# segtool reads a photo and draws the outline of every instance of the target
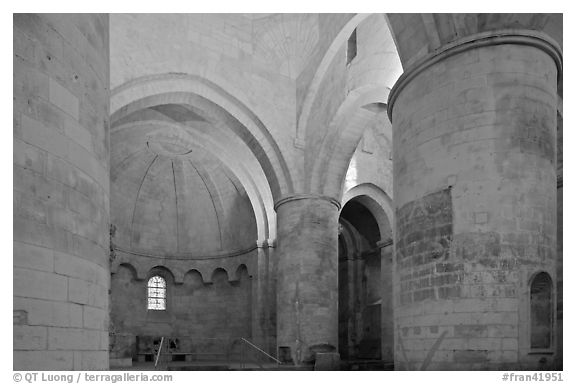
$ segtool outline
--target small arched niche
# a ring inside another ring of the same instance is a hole
[[[552,294],[553,288],[553,284],[552,279],[548,273],[544,272],[539,272],[532,277],[530,285],[530,348],[533,350],[552,349],[553,331],[553,298]]]
[[[235,275],[236,280],[240,282],[246,281],[250,279],[250,277],[247,266],[244,264],[240,264],[236,270]]]
[[[121,263],[118,267],[116,272],[113,277],[115,281],[121,281],[125,283],[131,283],[137,279],[137,272],[134,266],[128,263]]]
[[[217,268],[213,271],[211,280],[215,287],[223,287],[227,286],[229,281],[229,277],[227,272],[225,269],[221,268]]]
[[[202,275],[198,270],[194,269],[188,271],[185,275],[183,281],[184,285],[187,289],[195,290],[200,289],[204,287],[204,281]]]

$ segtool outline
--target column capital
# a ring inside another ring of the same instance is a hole
[[[259,248],[272,248],[276,247],[276,240],[271,238],[267,239],[259,240],[256,241],[256,247]]]
[[[332,204],[340,211],[341,206],[340,202],[336,199],[331,197],[317,194],[289,194],[291,195],[286,195],[277,200],[274,205],[274,210],[277,211],[279,207],[283,204],[294,201],[298,200],[311,199],[319,199],[324,200]]]
[[[389,94],[387,111],[390,121],[392,121],[392,113],[395,102],[397,98],[406,85],[412,81],[416,76],[433,65],[451,56],[474,49],[496,45],[509,44],[530,46],[540,49],[552,57],[557,67],[558,73],[558,82],[560,82],[562,77],[562,50],[557,42],[546,34],[538,31],[530,30],[508,29],[480,33],[464,37],[455,41],[446,44],[417,61],[409,67],[405,69],[403,73],[396,82]]]

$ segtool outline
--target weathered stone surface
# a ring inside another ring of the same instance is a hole
[[[401,92],[393,109],[395,177],[394,192],[397,207],[396,240],[399,302],[394,313],[406,352],[396,347],[396,360],[401,361],[405,352],[411,366],[421,364],[428,353],[433,354],[432,362],[446,362],[448,369],[493,369],[501,364],[513,363],[520,367],[534,360],[528,353],[528,281],[534,273],[544,269],[555,280],[556,204],[555,174],[556,138],[556,68],[551,56],[536,48],[517,45],[506,45],[473,49],[444,59],[420,73]],[[417,329],[421,326],[436,326],[447,331],[449,336],[434,350],[431,344],[414,344],[425,340]],[[432,320],[422,305],[429,301],[442,316]],[[500,342],[496,335],[506,335],[506,347]]]
[[[337,273],[338,269],[337,230],[338,209],[330,201],[319,198],[305,198],[285,202],[277,208],[279,241],[277,253],[278,257],[277,310],[277,342],[279,347],[289,347],[292,359],[297,364],[310,360],[313,354],[311,349],[314,345],[325,344],[337,349],[338,341],[338,288]]]
[[[218,354],[227,353],[231,347],[231,342],[243,337],[251,340],[252,324],[252,283],[246,270],[240,270],[239,276],[234,276],[233,271],[229,274],[222,269],[214,272],[211,283],[203,281],[202,275],[193,270],[186,274],[183,283],[176,284],[167,269],[152,269],[144,279],[135,280],[132,272],[127,266],[121,266],[112,278],[111,285],[112,294],[110,307],[111,335],[111,357],[138,357],[134,354],[147,352],[137,340],[165,337],[179,339],[178,348],[174,348],[174,352],[191,353],[216,353],[214,358],[218,359]],[[167,280],[167,292],[166,311],[147,310],[147,289],[148,277],[158,273]],[[90,324],[97,318],[91,317]],[[194,358],[202,358],[201,354]]]
[[[288,362],[331,366],[339,342],[338,305],[347,305],[342,320],[361,338],[346,345],[365,357],[376,350],[397,369],[546,369],[562,367],[562,112],[561,59],[549,56],[562,42],[562,14],[172,14],[108,15],[15,14],[13,29],[13,89],[14,369],[107,369],[109,348],[117,358],[130,358],[141,344],[150,347],[156,336],[181,337],[183,352],[222,352],[231,338],[246,336]],[[351,254],[348,269],[338,266],[338,211],[323,198],[287,201],[274,213],[273,202],[293,193],[342,200],[376,191],[386,196],[374,203],[385,209],[395,239],[388,254],[376,254],[374,242],[359,238],[371,251]],[[146,279],[160,269],[169,275],[169,310],[161,314],[145,310]],[[395,102],[385,100],[398,77],[428,56],[437,55],[433,64],[409,79]],[[531,289],[535,274],[546,273],[553,281],[541,291]],[[343,286],[355,286],[361,294],[343,295]],[[352,34],[356,56],[346,57]],[[262,246],[278,235],[278,249]]]
[[[459,295],[459,288],[453,286],[460,281],[460,276],[457,271],[458,267],[450,263],[444,263],[449,259],[453,234],[452,201],[450,188],[426,196],[419,200],[408,203],[396,211],[396,223],[399,235],[396,247],[396,260],[400,277],[400,297],[403,304],[422,301],[428,299],[444,298]]]
[[[47,327],[42,327],[18,326],[13,328],[13,342],[14,350],[43,350],[47,349]]]
[[[58,15],[14,14],[14,20],[14,109],[15,121],[14,148],[14,295],[15,339],[14,370],[68,370],[82,366],[88,369],[108,369],[107,346],[102,346],[100,334],[107,331],[107,299],[109,283],[108,240],[107,236],[109,203],[107,123],[94,124],[83,117],[89,113],[107,122],[109,100],[108,65],[98,67],[97,62],[108,62],[108,15],[91,15],[78,22],[79,15]],[[95,21],[104,27],[79,37],[81,25]],[[88,52],[87,40],[96,39],[102,42],[86,57],[78,52]],[[77,354],[79,350],[98,351],[98,359]],[[92,245],[88,253],[80,246],[79,237]]]

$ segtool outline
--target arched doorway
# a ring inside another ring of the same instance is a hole
[[[385,214],[371,212],[375,204],[366,204],[367,196],[357,196],[348,201],[341,210],[339,221],[339,349],[341,359],[351,364],[373,362],[393,364],[393,337],[392,268],[391,226]]]

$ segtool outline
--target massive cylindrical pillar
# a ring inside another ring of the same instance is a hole
[[[547,367],[552,361],[554,323],[533,318],[535,293],[547,287],[530,287],[535,275],[544,271],[556,283],[556,97],[558,70],[561,66],[560,50],[546,35],[515,30],[472,36],[444,47],[406,71],[392,90],[389,101],[389,113],[393,123],[394,193],[396,208],[395,250],[396,291],[395,318],[396,326],[395,361],[397,369],[514,369]]]
[[[277,271],[277,341],[279,356],[285,360],[291,359],[296,365],[313,361],[317,352],[337,352],[338,342],[338,225],[339,203],[335,200],[324,196],[308,195],[292,195],[278,201],[275,206],[278,222]]]
[[[15,14],[14,19],[14,223],[14,344],[14,370],[108,370],[108,322],[109,254],[109,34],[108,15],[87,14],[79,15],[49,15]]]

